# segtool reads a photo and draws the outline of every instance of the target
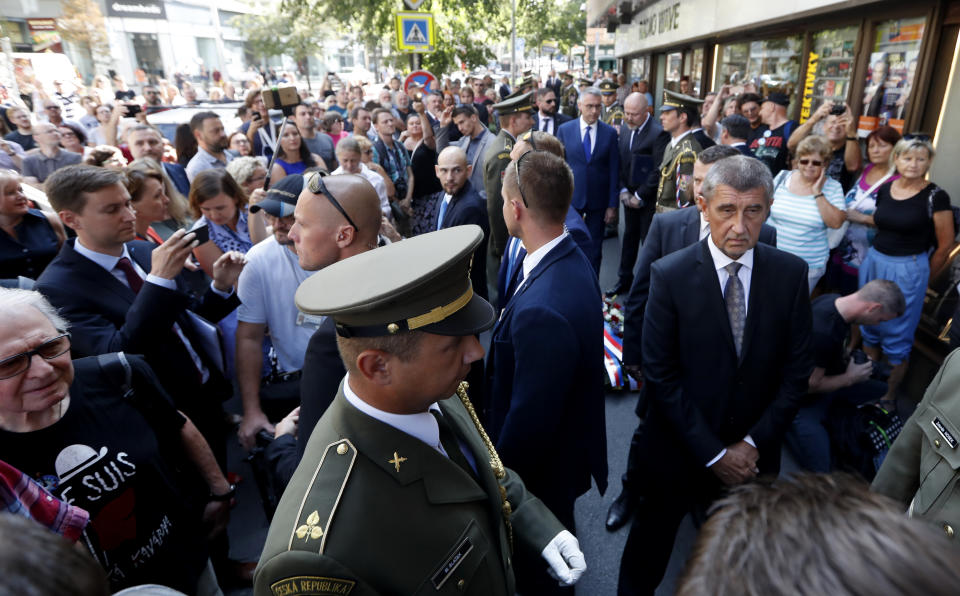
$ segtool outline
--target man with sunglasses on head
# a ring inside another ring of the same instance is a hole
[[[562,159],[548,151],[528,151],[510,163],[505,172],[503,216],[510,235],[521,239],[522,249],[504,298],[506,306],[493,330],[487,371],[489,382],[487,429],[497,449],[562,523],[575,534],[574,505],[576,498],[590,489],[592,476],[602,494],[606,487],[607,471],[602,363],[601,359],[603,330],[601,294],[594,269],[564,227],[574,187],[573,173]],[[524,560],[517,555],[518,591],[525,594],[565,593],[544,572],[523,573]],[[556,452],[556,437],[565,437],[562,458]],[[528,569],[539,569],[530,562]]]
[[[376,248],[382,215],[378,196],[372,185],[363,177],[351,174],[328,176],[313,173],[305,176],[303,191],[299,194],[293,214],[294,222],[287,234],[297,255],[300,267],[307,271],[318,271],[347,258]],[[295,457],[267,454],[274,461],[282,484],[288,480],[302,455],[307,441],[320,418],[334,398],[345,371],[337,349],[336,330],[333,319],[321,317],[317,329],[309,340],[304,358],[300,386],[301,404]]]
[[[559,126],[573,119],[557,110],[557,95],[553,88],[548,87],[544,87],[537,90],[536,97],[537,112],[534,116],[534,124],[533,129],[555,135]]]

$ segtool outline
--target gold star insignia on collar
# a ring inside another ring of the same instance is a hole
[[[400,468],[400,463],[407,461],[407,458],[399,456],[396,450],[393,454],[393,459],[387,461],[387,463],[394,464],[396,470],[399,474]]]

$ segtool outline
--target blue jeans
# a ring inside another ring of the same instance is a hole
[[[831,405],[839,400],[855,406],[874,401],[882,397],[887,392],[887,384],[873,379],[869,379],[860,383],[823,394],[811,394],[806,397],[810,402],[800,408],[786,436],[786,443],[802,469],[813,472],[828,473],[832,471],[830,438],[824,424],[830,412]]]

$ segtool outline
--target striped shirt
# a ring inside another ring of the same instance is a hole
[[[827,227],[822,218],[813,195],[796,195],[789,190],[790,171],[784,171],[775,178],[774,198],[768,223],[777,229],[777,248],[800,257],[806,261],[811,269],[817,269],[825,267],[829,252],[827,237]],[[822,191],[829,203],[838,209],[845,211],[845,203],[841,184],[835,180],[827,177]]]

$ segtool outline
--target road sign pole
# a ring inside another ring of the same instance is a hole
[[[516,0],[512,0],[511,19],[511,64],[510,71],[511,75],[510,84],[510,88],[513,89],[513,87],[516,83],[516,71],[517,73],[516,64]]]

